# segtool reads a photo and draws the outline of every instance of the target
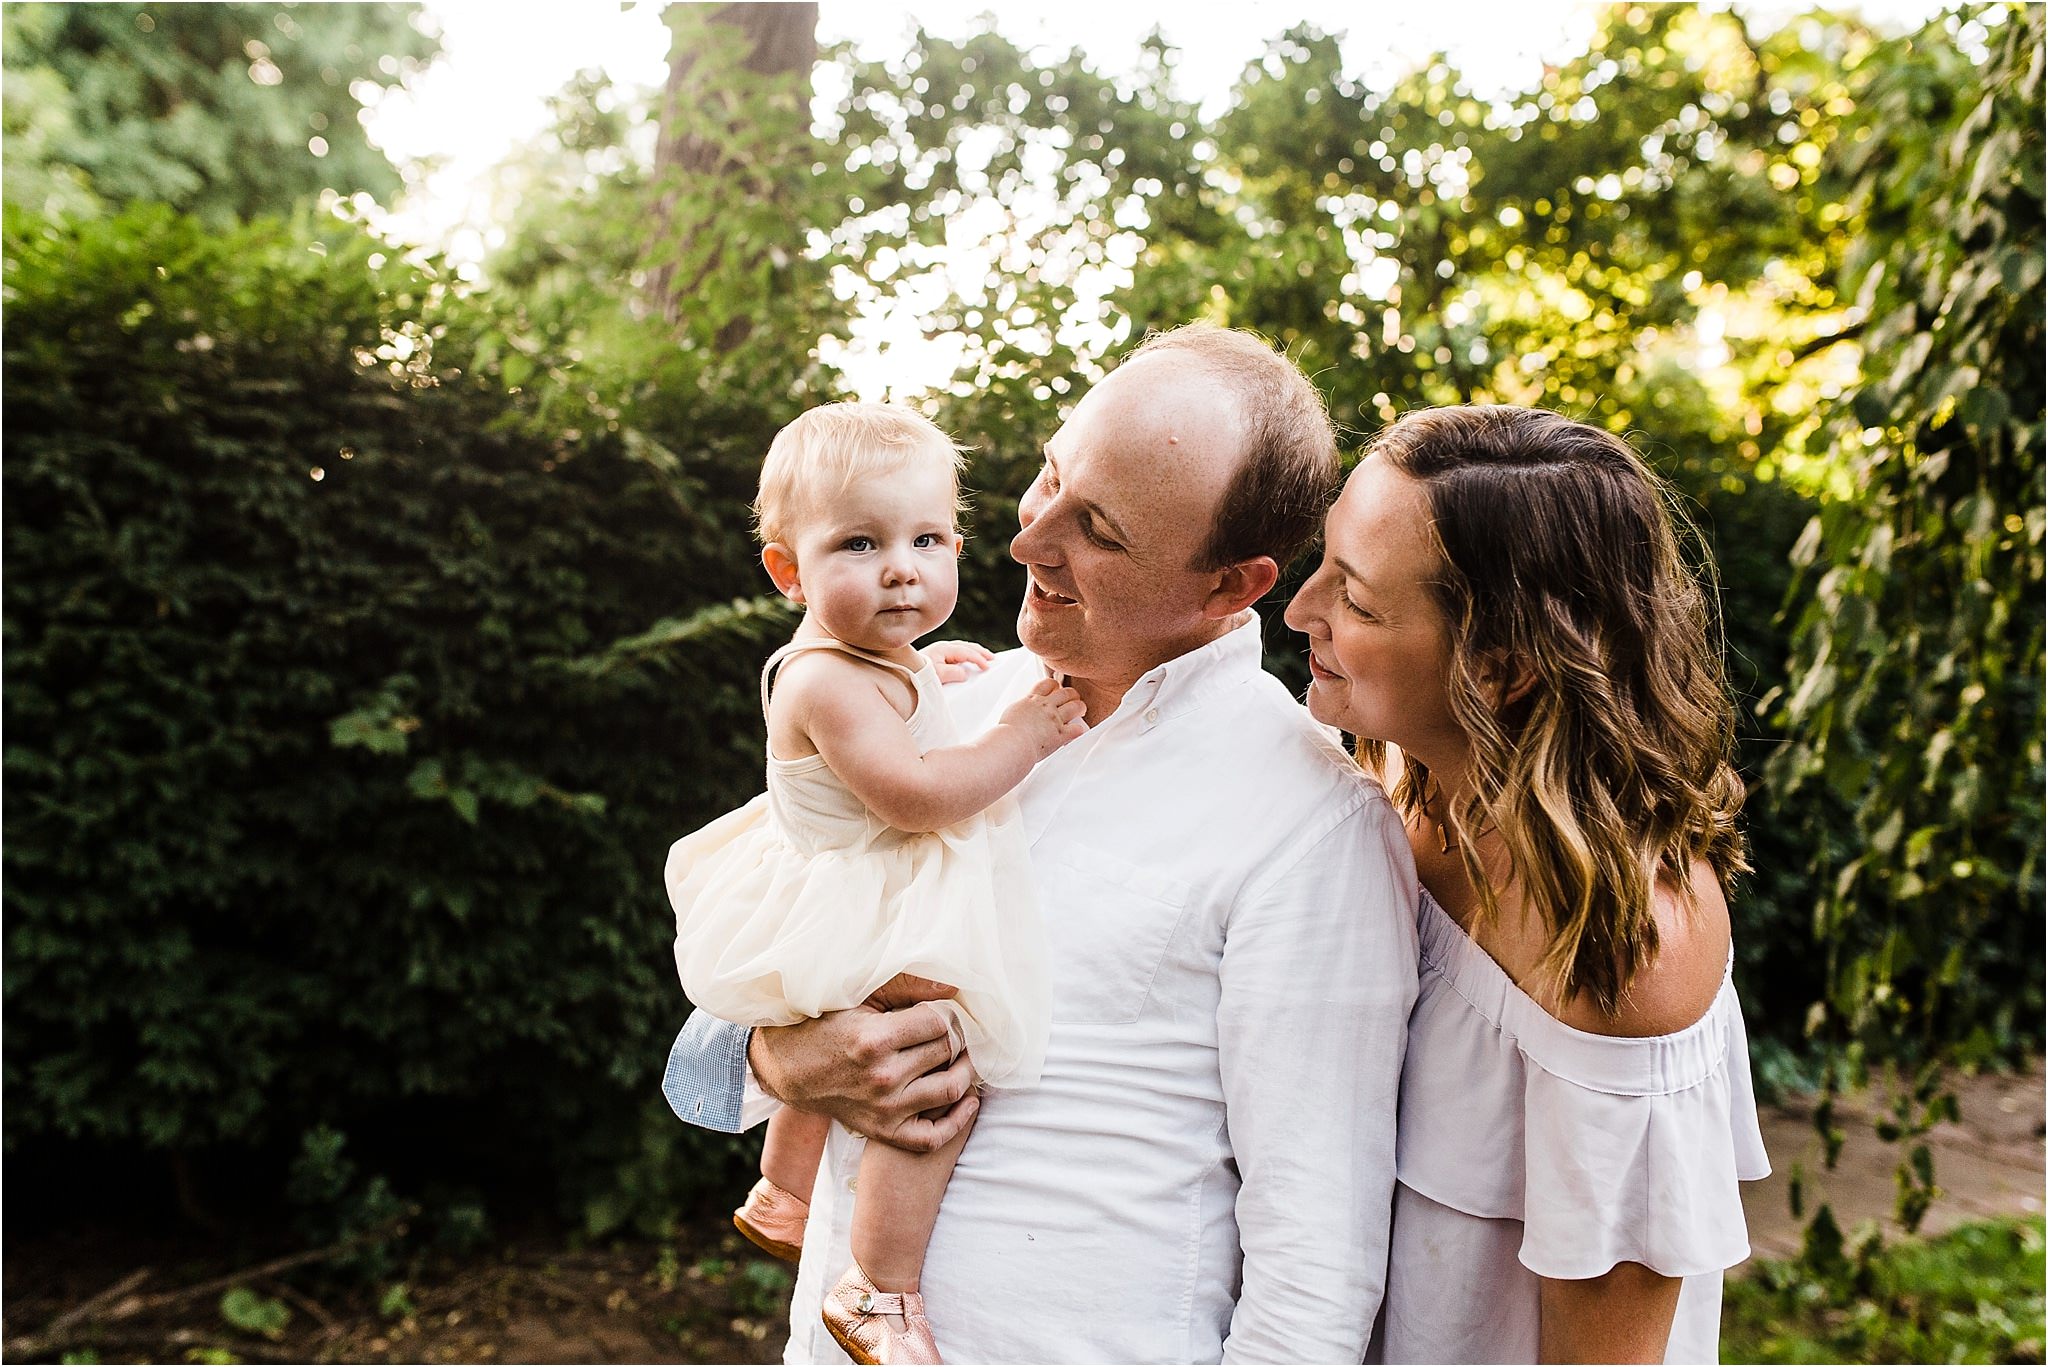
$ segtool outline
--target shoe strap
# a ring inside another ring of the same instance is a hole
[[[915,1292],[907,1293],[889,1293],[867,1287],[854,1294],[852,1308],[864,1315],[899,1315],[906,1316],[923,1313],[923,1304],[921,1294]]]

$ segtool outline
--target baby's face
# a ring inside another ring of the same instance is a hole
[[[807,520],[794,536],[798,597],[819,626],[845,643],[880,653],[902,649],[948,620],[958,600],[957,556],[962,543],[953,521],[954,485],[944,468],[912,467],[859,480],[831,505]]]

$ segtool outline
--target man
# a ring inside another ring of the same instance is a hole
[[[1384,1283],[1399,1067],[1416,981],[1415,880],[1402,827],[1381,793],[1263,669],[1256,603],[1316,529],[1337,475],[1334,438],[1318,395],[1296,368],[1249,335],[1200,325],[1152,338],[1083,399],[1049,444],[1010,552],[1029,572],[1016,650],[947,695],[962,733],[971,733],[1050,671],[1082,694],[1091,731],[1042,763],[1017,791],[1053,967],[1053,1024],[1041,1085],[975,1098],[929,1011],[867,1007],[753,1033],[694,1017],[677,1043],[664,1089],[683,1118],[738,1129],[749,1069],[764,1094],[838,1119],[817,1181],[793,1306],[788,1361],[844,1361],[817,1315],[826,1281],[843,1267],[861,1133],[912,1148],[937,1147],[975,1119],[930,1245],[921,1291],[941,1351],[954,1362],[1361,1361]]]

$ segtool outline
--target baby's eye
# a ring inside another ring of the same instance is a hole
[[[935,533],[924,533],[918,535],[914,541],[914,546],[919,549],[934,549],[940,544],[940,536]]]
[[[864,552],[874,549],[875,543],[871,538],[864,536],[856,536],[848,539],[844,544],[844,549],[855,552]]]

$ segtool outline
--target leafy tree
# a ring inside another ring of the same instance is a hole
[[[1813,928],[1829,959],[1823,1025],[1854,1081],[1874,1062],[1897,1063],[1909,1075],[1886,1133],[1917,1135],[1953,1109],[1937,1073],[1947,1063],[1983,1064],[2038,1030],[2042,1007],[2043,389],[2043,10],[2029,5],[1963,11],[1891,44],[1846,136],[1837,175],[1861,229],[1841,282],[1863,316],[1864,378],[1829,426],[1846,487],[1826,501],[1797,546],[1796,653],[1778,709],[1792,738],[1773,769],[1811,847],[1818,885]],[[1913,1224],[1933,1195],[1926,1145],[1916,1143],[1901,1174],[1901,1214]],[[1974,60],[1958,39],[1969,32],[1990,45],[1989,60]],[[1823,819],[1837,808],[1854,817],[1846,834]]]
[[[57,216],[136,201],[162,201],[217,223],[283,211],[325,189],[387,197],[401,188],[397,172],[367,140],[360,118],[363,88],[396,85],[421,68],[439,46],[416,22],[417,6],[388,4],[24,4],[7,5],[4,18],[6,197],[10,204]]]
[[[792,222],[792,209],[805,200],[800,172],[810,163],[809,99],[816,54],[816,3],[738,4],[711,6],[671,5],[663,15],[673,34],[669,71],[659,107],[661,119],[653,174],[658,193],[652,231],[655,268],[649,286],[665,321],[673,328],[681,324],[698,291],[720,272],[759,276],[764,284],[789,271],[804,253],[801,217]],[[713,339],[722,351],[738,345],[751,325],[744,316],[734,315]],[[749,218],[746,230],[733,231],[734,215]]]

